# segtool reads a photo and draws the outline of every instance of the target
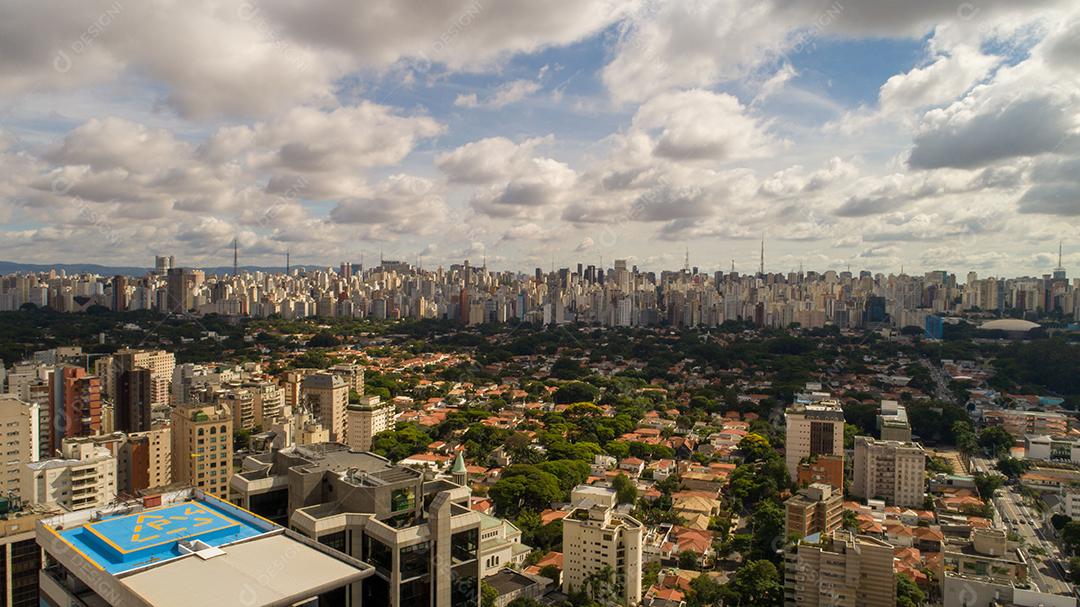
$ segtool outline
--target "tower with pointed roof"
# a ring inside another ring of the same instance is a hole
[[[468,472],[461,452],[459,451],[456,456],[451,473],[453,482],[462,486],[468,486]]]

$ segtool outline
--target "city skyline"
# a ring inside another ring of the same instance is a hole
[[[939,269],[999,276],[1039,276],[1055,269],[1061,240],[1065,268],[1080,265],[1080,247],[1069,243],[1080,215],[1078,107],[1080,73],[1072,63],[1080,44],[1080,8],[1068,1],[921,3],[901,11],[886,2],[647,2],[609,0],[553,6],[464,0],[435,7],[321,2],[302,12],[284,2],[137,6],[105,0],[73,7],[18,6],[0,33],[0,259],[23,263],[90,263],[136,266],[167,251],[191,266],[230,266],[236,242],[242,264],[276,268],[290,250],[293,265],[335,266],[343,259],[373,265],[378,255],[433,267],[469,261],[518,271],[624,259],[647,270],[680,269],[686,255],[701,269],[755,272],[763,237],[767,270],[783,273],[799,269],[921,273]]]

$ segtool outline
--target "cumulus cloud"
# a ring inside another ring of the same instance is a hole
[[[666,93],[649,100],[638,109],[632,121],[632,127],[649,134],[654,140],[653,154],[667,159],[680,160],[725,160],[764,156],[775,150],[776,143],[767,133],[762,122],[750,116],[736,98],[730,95],[702,90],[691,90],[677,93]]]
[[[454,105],[459,107],[497,109],[518,102],[539,91],[541,87],[540,83],[529,80],[515,80],[498,86],[489,97],[482,100],[478,98],[477,93],[461,94],[455,98]]]

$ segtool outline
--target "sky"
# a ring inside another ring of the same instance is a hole
[[[1042,275],[1056,266],[1059,241],[1065,268],[1080,272],[1080,8],[1075,0],[723,0],[365,0],[88,0],[71,2],[4,0],[0,27],[0,260],[150,266],[154,255],[174,255],[181,266],[229,266],[236,238],[242,264],[278,266],[288,250],[293,263],[326,265],[397,258],[432,268],[462,261],[513,270],[611,263],[619,258],[649,270],[682,268],[756,270],[763,238],[767,270],[975,271],[981,276]]]

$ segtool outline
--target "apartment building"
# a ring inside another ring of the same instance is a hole
[[[106,390],[107,394],[116,398],[117,392],[112,392],[113,388],[120,390],[119,378],[123,373],[137,369],[147,369],[150,373],[148,390],[151,408],[169,406],[170,391],[169,387],[176,365],[174,353],[161,350],[122,349],[114,354],[110,368],[111,380],[110,390]]]
[[[163,427],[144,432],[128,434],[120,444],[117,455],[118,463],[118,488],[129,495],[136,495],[148,489],[167,486],[172,483],[172,444],[170,427]]]
[[[912,440],[912,431],[905,407],[894,400],[882,400],[877,418],[877,423],[881,439],[908,442]]]
[[[896,599],[893,546],[874,537],[856,535],[848,531],[837,530],[829,534],[813,534],[790,546],[785,552],[785,606],[790,607],[895,607]]]
[[[839,402],[830,398],[808,403],[797,403],[785,412],[786,428],[785,457],[789,477],[794,480],[798,477],[798,468],[801,461],[810,457],[824,455],[843,457],[843,442],[844,414]]]
[[[228,484],[233,472],[233,424],[232,415],[228,407],[219,403],[215,404],[178,406],[171,413],[172,481],[192,486],[203,490],[218,498],[224,499],[228,498]]]
[[[393,428],[395,409],[391,402],[381,402],[381,398],[377,395],[359,397],[359,402],[349,404],[347,408],[347,443],[351,449],[358,451],[371,451],[373,437],[379,433]]]
[[[644,526],[634,518],[598,502],[587,506],[575,507],[563,520],[563,551],[564,557],[563,592],[567,593],[584,588],[591,578],[606,568],[610,568],[614,575],[609,597],[603,597],[608,601],[626,605],[635,605],[640,602],[642,594],[642,543]]]
[[[841,492],[844,487],[844,455],[819,455],[800,461],[797,468],[796,484],[801,487],[816,483],[822,483],[827,484]]]
[[[1003,409],[985,410],[982,415],[983,422],[989,426],[1001,426],[1015,438],[1020,441],[1027,435],[1039,435],[1062,436],[1068,433],[1068,417],[1060,413]]]
[[[25,402],[11,395],[0,395],[0,461],[0,491],[6,494],[10,493],[19,494],[22,474],[22,468],[24,464],[38,461],[40,452],[39,405]]]
[[[42,505],[48,508],[61,508],[67,510],[80,510],[100,507],[113,501],[117,495],[117,460],[109,449],[98,444],[91,438],[65,439],[60,450],[63,457],[28,463],[23,466],[20,492],[23,499],[28,502]]]
[[[796,534],[801,538],[817,533],[829,533],[841,526],[843,517],[843,491],[836,491],[828,484],[816,483],[803,488],[785,502],[786,521],[785,526],[785,536]]]
[[[346,431],[348,402],[349,398],[349,387],[339,376],[327,373],[318,373],[304,377],[301,386],[301,406],[308,409],[319,423],[329,432],[332,441],[341,442],[347,440]]]
[[[922,446],[918,443],[876,440],[872,437],[858,436],[855,440],[853,468],[854,473],[851,494],[868,499],[881,498],[888,504],[902,507],[921,508],[925,498],[925,466],[926,456]]]

